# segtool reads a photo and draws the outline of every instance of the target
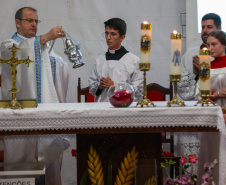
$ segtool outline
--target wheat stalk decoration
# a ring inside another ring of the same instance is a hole
[[[104,185],[104,176],[103,169],[101,165],[101,161],[99,159],[99,153],[98,155],[95,149],[94,150],[92,145],[91,144],[90,148],[90,152],[88,154],[88,158],[87,162],[88,164],[88,168],[89,178],[92,184],[95,185]]]
[[[114,185],[131,185],[133,182],[135,167],[135,166],[138,161],[137,157],[139,152],[134,153],[136,148],[135,145],[132,149],[131,153],[128,152],[126,157],[124,157],[124,162],[125,163],[121,162],[121,169],[118,169],[118,175],[116,175],[116,183],[115,181]]]
[[[149,178],[147,182],[146,181],[144,185],[156,185],[156,179],[154,175],[151,179]]]

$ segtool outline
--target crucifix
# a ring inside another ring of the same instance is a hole
[[[11,50],[12,54],[12,57],[8,60],[4,60],[0,58],[0,64],[6,63],[7,64],[11,65],[12,69],[12,86],[11,90],[8,91],[12,93],[12,98],[10,102],[5,106],[5,108],[18,109],[22,108],[23,109],[22,105],[17,101],[16,97],[16,93],[20,91],[16,89],[16,72],[17,74],[16,66],[23,63],[27,64],[27,67],[29,67],[29,64],[35,61],[30,60],[28,55],[27,59],[23,60],[18,60],[17,56],[16,58],[16,52],[20,49],[16,47],[14,43],[13,46],[8,50]]]

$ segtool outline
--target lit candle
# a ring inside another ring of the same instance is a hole
[[[151,41],[151,24],[147,23],[149,22],[144,21],[141,25],[141,33],[140,50],[141,50],[140,59],[141,63],[150,63],[150,57]]]
[[[200,49],[200,53],[199,68],[200,69],[199,76],[200,90],[209,90],[211,89],[210,84],[210,58],[211,58],[210,54],[210,50],[206,49],[208,48],[202,48],[204,49]]]
[[[178,31],[173,31],[173,33],[171,33],[171,51],[170,55],[171,53],[170,70],[170,74],[173,75],[181,75],[181,34],[179,33],[176,32]]]

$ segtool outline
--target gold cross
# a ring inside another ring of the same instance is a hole
[[[12,69],[12,86],[11,90],[8,91],[11,92],[12,92],[12,98],[8,105],[7,103],[6,108],[16,109],[23,108],[19,103],[16,98],[16,93],[20,91],[16,89],[16,72],[17,74],[16,66],[19,64],[25,63],[29,68],[29,64],[35,61],[30,60],[28,55],[27,59],[23,60],[18,60],[17,56],[16,58],[16,52],[20,49],[16,47],[14,43],[13,46],[8,50],[11,50],[12,54],[12,57],[8,60],[4,60],[0,58],[0,64],[6,63],[10,65],[11,65]]]

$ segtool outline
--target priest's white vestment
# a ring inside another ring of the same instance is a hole
[[[25,64],[19,64],[17,67],[16,86],[19,91],[16,95],[18,99],[37,99],[38,103],[58,103],[60,102],[65,103],[68,84],[68,67],[66,62],[59,56],[52,51],[49,53],[50,48],[48,44],[42,45],[40,43],[40,36],[32,37],[34,38],[27,39],[15,33],[13,37],[2,42],[0,50],[1,52],[1,58],[8,61],[12,56],[12,52],[8,49],[14,45],[19,49],[16,54],[19,60],[23,60],[28,57],[35,62],[30,63],[29,67]],[[19,136],[15,139],[6,136],[4,139],[4,162],[44,162],[47,164],[45,181],[45,185],[50,185],[55,184],[60,185],[61,181],[60,174],[62,152],[69,147],[69,141],[65,138],[60,138],[56,136],[40,136],[32,137]],[[9,64],[2,64],[2,85],[1,89],[2,93],[2,99],[11,99],[12,95],[8,91],[12,86],[12,79],[11,75],[12,69]],[[27,168],[31,170],[35,168]],[[15,170],[15,167],[10,168]]]

